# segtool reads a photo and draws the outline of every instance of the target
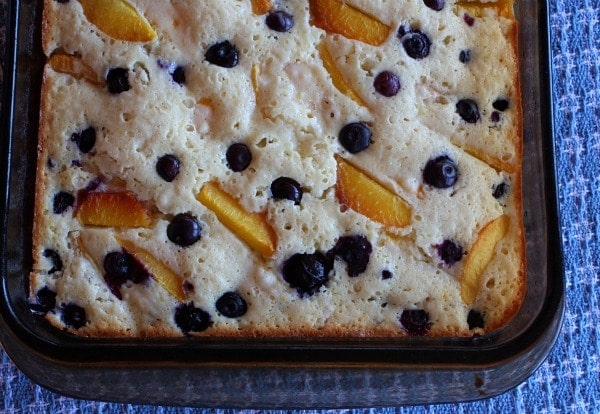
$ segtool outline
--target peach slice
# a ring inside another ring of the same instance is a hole
[[[510,220],[508,215],[503,215],[488,223],[481,229],[477,238],[467,255],[464,264],[460,281],[461,285],[461,297],[464,303],[468,305],[472,304],[478,293],[481,281],[481,277],[486,267],[493,258],[497,243],[502,240],[508,231]]]
[[[157,34],[144,17],[140,15],[134,7],[124,0],[79,0],[83,9],[86,18],[99,29],[113,39],[136,42],[145,42],[150,41],[156,38]]]
[[[75,214],[82,224],[86,225],[108,227],[150,227],[151,221],[149,212],[143,204],[139,201],[134,193],[130,192],[88,192],[79,195],[79,203]]]
[[[65,53],[61,51],[58,51],[50,56],[48,63],[54,71],[71,75],[77,79],[84,79],[96,85],[101,86],[103,83],[99,78],[94,70],[82,60],[82,58],[78,56]]]
[[[461,143],[456,143],[456,145],[472,156],[489,165],[490,167],[499,172],[504,171],[508,173],[515,173],[515,166],[499,158],[493,156],[480,149],[474,147],[467,144]]]
[[[256,15],[263,15],[270,11],[272,7],[271,1],[269,0],[251,0],[252,12]]]
[[[184,280],[170,268],[160,260],[156,258],[153,254],[130,241],[125,239],[117,238],[120,245],[140,262],[152,276],[164,289],[181,302],[185,301],[186,295],[184,288]]]
[[[332,55],[331,54],[324,43],[321,43],[318,47],[321,59],[325,68],[332,78],[332,82],[339,91],[353,100],[361,106],[366,106],[366,104],[349,84],[345,80],[336,65]]]
[[[349,5],[343,0],[309,0],[309,4],[311,17],[311,24],[320,28],[329,33],[339,34],[350,39],[356,40],[376,46],[380,45],[388,38],[391,28],[377,19]]]
[[[456,4],[456,6],[461,8],[474,17],[483,17],[483,12],[487,9],[495,9],[499,16],[511,19],[515,19],[513,3],[514,5],[514,0],[499,0],[495,2],[488,2],[486,3],[482,2],[459,0]]]
[[[366,174],[353,166],[341,157],[336,156],[337,164],[337,172],[336,195],[340,203],[365,216],[388,227],[404,227],[410,224],[412,211],[410,206],[400,197],[371,178]]]
[[[269,257],[275,252],[277,243],[277,235],[266,219],[264,214],[249,212],[245,210],[235,198],[226,192],[215,182],[209,182],[203,186],[196,198],[204,205],[216,214],[217,218],[231,231],[252,248],[265,257]]]

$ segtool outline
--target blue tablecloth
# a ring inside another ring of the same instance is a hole
[[[564,325],[553,350],[545,362],[527,381],[502,395],[478,402],[453,405],[383,409],[378,412],[503,412],[535,412],[543,413],[600,412],[600,338],[596,327],[600,319],[599,295],[600,285],[600,109],[600,0],[550,0],[550,18],[553,88],[555,99],[555,128],[559,177],[560,225],[562,229],[567,291],[567,306]],[[84,401],[63,397],[36,386],[15,367],[0,348],[0,411],[11,413],[33,412],[182,413],[197,412],[193,409],[142,406]],[[4,38],[5,0],[0,0],[0,46]]]

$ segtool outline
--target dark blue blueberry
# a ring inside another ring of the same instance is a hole
[[[460,99],[456,104],[456,111],[465,122],[470,123],[476,123],[480,118],[478,107],[475,101],[468,99]]]
[[[36,292],[36,303],[32,303],[29,305],[30,309],[33,314],[43,316],[48,312],[53,310],[56,306],[56,292],[52,291],[52,290],[45,286]]]
[[[319,252],[310,254],[306,253],[296,253],[284,262],[282,270],[283,278],[291,287],[295,289],[301,297],[310,296],[318,292],[321,287],[326,284],[329,278],[329,273],[332,269],[332,265],[325,255]]]
[[[443,0],[423,0],[424,4],[431,9],[435,10],[436,11],[441,11],[445,5],[445,1]]]
[[[464,254],[462,246],[456,242],[450,239],[446,239],[440,244],[436,246],[437,251],[438,255],[445,264],[450,267],[451,266],[462,259]]]
[[[508,184],[504,182],[502,182],[494,187],[493,189],[493,193],[492,194],[494,198],[499,199],[503,197],[507,194],[508,190]]]
[[[191,245],[200,239],[202,229],[200,223],[196,217],[187,213],[176,214],[167,227],[167,235],[170,241],[182,247],[186,247]]]
[[[469,50],[461,50],[459,54],[459,61],[462,63],[467,63],[471,61],[471,51]]]
[[[252,154],[250,150],[246,144],[242,143],[234,143],[227,148],[226,155],[226,159],[228,166],[232,171],[236,172],[240,172],[245,170],[250,164],[252,160]]]
[[[425,33],[418,29],[408,28],[404,26],[401,26],[398,32],[398,36],[408,56],[414,59],[419,60],[427,57],[430,51],[431,42],[429,38]]]
[[[362,122],[355,122],[346,125],[341,129],[338,138],[342,146],[349,152],[354,154],[367,149],[371,142],[372,132],[368,125]]]
[[[63,264],[61,259],[59,255],[55,250],[51,249],[45,249],[43,253],[43,256],[50,259],[52,263],[52,267],[48,272],[48,274],[52,274],[56,272],[61,271],[63,267]]]
[[[75,199],[73,195],[65,191],[61,191],[54,195],[53,202],[53,212],[56,214],[61,214],[74,205]]]
[[[417,335],[419,336],[424,335],[428,332],[431,327],[431,322],[429,322],[429,317],[428,313],[424,310],[420,309],[405,309],[402,313],[400,318],[400,322],[405,331],[412,335]]]
[[[168,182],[172,182],[176,178],[179,173],[180,169],[180,161],[175,155],[171,154],[167,154],[160,157],[156,164],[156,171],[160,177],[164,180]]]
[[[278,10],[269,12],[266,18],[266,23],[268,27],[272,30],[279,32],[288,32],[292,28],[294,24],[294,20],[293,16],[284,11]]]
[[[79,149],[83,153],[87,153],[92,150],[95,144],[96,140],[96,132],[93,127],[89,127],[78,133],[73,133],[70,138],[72,142],[75,142]]]
[[[384,280],[391,279],[393,276],[392,272],[388,270],[383,270],[381,274],[382,279]]]
[[[237,48],[232,44],[226,40],[221,42],[216,43],[210,46],[205,54],[205,59],[210,63],[222,67],[226,68],[230,68],[234,67],[238,64],[239,58],[239,54]]]
[[[62,304],[60,308],[61,319],[65,325],[69,326],[75,329],[78,329],[84,326],[87,322],[85,309],[78,305],[74,303],[69,303],[67,304]]]
[[[243,316],[247,311],[247,303],[244,299],[240,294],[236,292],[231,291],[223,294],[216,302],[216,308],[219,313],[226,317],[231,318],[237,318]]]
[[[509,105],[509,101],[508,100],[503,98],[500,98],[498,99],[492,103],[493,108],[497,110],[502,112],[508,109]]]
[[[484,326],[484,320],[482,315],[479,311],[472,309],[468,312],[467,321],[470,330],[472,330],[476,328],[483,328]]]
[[[210,314],[203,310],[194,306],[193,301],[185,304],[181,304],[176,307],[174,317],[176,325],[180,328],[182,332],[186,334],[190,332],[201,332],[209,328],[212,324]]]
[[[377,75],[374,81],[374,87],[377,92],[386,97],[391,97],[396,95],[399,91],[401,87],[400,81],[398,76],[394,73],[389,71],[383,71]]]
[[[430,160],[427,163],[423,172],[423,179],[425,183],[434,187],[442,189],[452,187],[455,183],[458,177],[458,169],[456,165],[449,157],[444,155]]]
[[[350,236],[344,236],[339,238],[336,244],[326,255],[331,258],[340,257],[347,265],[347,272],[350,277],[356,277],[365,271],[368,265],[372,251],[372,245],[364,235],[352,235]]]
[[[468,26],[473,26],[475,22],[475,20],[473,17],[466,13],[464,13],[463,18],[463,19]]]
[[[173,81],[181,85],[185,84],[186,80],[185,73],[185,69],[181,66],[177,66],[173,71],[171,74]]]
[[[293,201],[295,205],[299,205],[302,199],[303,191],[301,185],[295,180],[291,178],[287,177],[279,177],[272,182],[270,187],[273,198],[278,199],[285,199]]]
[[[113,68],[108,71],[106,80],[108,89],[111,94],[118,94],[127,91],[131,88],[128,78],[128,69],[126,68],[116,67],[118,68]]]

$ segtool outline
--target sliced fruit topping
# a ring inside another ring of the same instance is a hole
[[[327,252],[327,256],[334,260],[335,257],[339,257],[347,264],[347,272],[350,277],[356,277],[365,271],[369,263],[370,255],[372,252],[372,245],[364,235],[353,235],[351,236],[344,236],[339,238],[336,244],[331,250]]]
[[[341,73],[337,67],[332,55],[331,54],[324,43],[321,43],[318,47],[319,53],[325,69],[331,76],[333,85],[343,94],[347,96],[361,106],[366,106],[366,104],[357,93],[343,77]]]
[[[225,293],[217,300],[215,305],[218,312],[224,316],[230,318],[237,318],[243,316],[247,311],[247,302],[239,293],[234,291],[230,291]]]
[[[164,263],[153,255],[152,253],[138,246],[129,240],[118,238],[119,244],[140,263],[151,276],[169,293],[180,301],[184,301],[186,297],[184,286],[184,280]]]
[[[205,59],[210,63],[222,67],[227,68],[231,68],[235,67],[238,63],[239,59],[239,53],[236,47],[227,40],[220,42],[216,43],[210,46],[205,54]]]
[[[405,51],[409,57],[418,60],[422,59],[428,56],[430,51],[431,42],[428,36],[420,30],[405,26],[400,26],[397,36],[400,40]]]
[[[67,192],[63,191],[58,191],[60,192],[56,193],[53,199],[53,212],[56,214],[61,214],[74,205],[75,199],[73,195]]]
[[[74,55],[70,55],[63,52],[56,52],[49,57],[49,64],[54,71],[71,75],[77,79],[84,79],[96,85],[102,85],[103,82],[101,81],[95,71],[83,61],[81,57]]]
[[[322,286],[326,284],[329,278],[329,274],[332,269],[332,265],[325,255],[319,252],[310,254],[306,253],[297,253],[293,255],[284,262],[282,270],[283,279],[293,288],[295,288],[300,297],[306,297],[314,295]]]
[[[443,189],[452,187],[456,182],[458,178],[458,169],[455,163],[447,156],[443,155],[429,160],[426,165],[423,171],[423,181],[427,184],[437,188]]]
[[[57,294],[52,290],[46,286],[44,286],[36,292],[36,303],[30,303],[29,307],[32,313],[42,316],[51,311],[56,307],[56,298]]]
[[[217,218],[231,231],[252,248],[265,257],[269,257],[275,252],[277,243],[277,235],[263,214],[246,211],[234,197],[222,190],[216,182],[209,182],[203,186],[197,197],[200,202],[216,214]]]
[[[377,46],[381,45],[387,38],[390,31],[390,27],[379,20],[348,4],[342,0],[309,0],[311,23],[329,33],[339,34],[350,39],[361,41],[365,43]]]
[[[150,215],[144,204],[139,201],[134,193],[130,192],[91,192],[81,191],[79,198],[79,204],[76,211],[76,216],[83,225],[110,227],[150,227],[151,222]]]
[[[162,156],[157,160],[156,167],[156,171],[161,178],[167,182],[171,182],[178,176],[180,169],[181,165],[180,161],[178,157],[172,154],[167,154]]]
[[[235,172],[240,172],[245,170],[250,164],[252,160],[252,153],[246,144],[242,143],[234,143],[227,148],[226,154],[226,158],[227,164],[230,169]]]
[[[405,331],[412,335],[421,336],[426,334],[430,329],[432,324],[429,320],[429,315],[425,310],[421,309],[404,309],[400,317],[400,322]]]
[[[515,167],[511,164],[499,158],[493,156],[482,150],[465,143],[453,142],[453,144],[459,147],[472,156],[478,159],[487,164],[491,167],[497,171],[505,171],[509,173],[515,173]]]
[[[43,253],[43,256],[51,260],[52,266],[51,268],[48,272],[48,274],[53,274],[53,273],[61,271],[63,267],[63,264],[60,256],[55,250],[51,249],[45,249]]]
[[[346,125],[341,129],[338,138],[342,146],[349,152],[354,154],[367,149],[371,142],[372,132],[368,125],[362,122],[355,122]]]
[[[386,97],[390,97],[394,96],[400,91],[401,85],[399,78],[396,74],[390,71],[383,71],[377,75],[374,81],[374,87],[377,92]]]
[[[482,315],[479,311],[472,309],[471,309],[468,314],[467,319],[467,323],[469,327],[469,331],[477,328],[483,328],[484,326],[484,320]]]
[[[187,247],[193,244],[201,238],[202,227],[198,219],[194,216],[188,213],[180,213],[173,218],[167,227],[167,236],[169,240],[181,247]]]
[[[295,205],[299,205],[301,201],[303,193],[303,190],[300,184],[295,180],[291,178],[287,177],[279,177],[272,182],[270,187],[273,198],[278,199],[284,199],[293,201]]]
[[[454,240],[446,239],[442,243],[435,246],[439,257],[443,261],[446,266],[450,267],[457,262],[461,260],[464,254],[462,246]]]
[[[470,123],[476,123],[480,118],[478,107],[475,101],[471,99],[460,99],[456,104],[456,111],[465,122]]]
[[[105,272],[104,278],[111,291],[118,299],[123,299],[119,288],[128,281],[138,284],[146,281],[150,276],[144,265],[124,249],[120,251],[109,252],[104,258],[103,265]]]
[[[94,127],[89,127],[79,132],[73,133],[69,139],[76,144],[82,153],[86,153],[90,152],[93,148],[95,144],[96,140],[96,132]]]
[[[111,94],[117,94],[128,91],[131,87],[128,78],[128,74],[129,70],[127,68],[117,67],[116,68],[112,68],[108,71],[106,79],[107,88]]]
[[[336,157],[337,163],[337,172],[336,195],[340,203],[365,216],[388,227],[403,227],[409,225],[411,221],[411,208],[404,200],[394,193],[381,185],[361,171],[356,168],[340,157]]]
[[[495,9],[498,15],[511,19],[514,19],[514,10],[513,6],[514,0],[500,0],[493,2],[478,2],[470,0],[460,0],[456,2],[455,6],[468,12],[471,16],[480,17],[484,17],[485,12],[486,10]]]
[[[272,9],[272,5],[271,0],[251,0],[252,12],[256,15],[263,15],[267,13],[268,11]]]
[[[437,11],[441,11],[443,8],[445,4],[445,0],[423,0],[424,4],[431,9]]]
[[[176,325],[180,328],[182,332],[186,334],[192,332],[201,332],[209,328],[213,323],[210,314],[202,309],[194,306],[193,302],[183,304],[179,304],[175,310],[175,314],[174,317]]]
[[[60,314],[62,322],[66,325],[75,329],[78,329],[84,326],[87,322],[85,309],[77,304],[71,302],[67,304],[61,304],[60,309]]]
[[[85,15],[88,20],[103,32],[114,39],[135,42],[146,42],[155,39],[157,35],[153,28],[151,27],[143,16],[138,13],[136,9],[124,0],[79,0],[83,9]]]
[[[266,25],[272,30],[279,32],[286,32],[290,31],[294,24],[294,20],[293,16],[286,12],[281,10],[276,10],[269,13],[266,18]]]
[[[461,277],[461,297],[464,303],[468,305],[474,301],[479,291],[481,279],[485,269],[494,256],[497,243],[502,240],[508,231],[510,219],[508,215],[503,215],[486,224],[479,232],[477,239],[466,256]]]

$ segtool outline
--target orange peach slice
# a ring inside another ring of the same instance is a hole
[[[99,29],[113,39],[136,42],[146,42],[155,39],[157,35],[153,28],[149,24],[144,17],[140,15],[134,7],[124,0],[79,0],[83,9],[85,15],[89,22],[93,24]]]
[[[332,78],[332,82],[339,91],[353,100],[361,106],[366,106],[365,102],[360,97],[350,85],[345,80],[336,65],[332,55],[331,54],[324,43],[321,43],[318,48],[323,65]]]
[[[151,221],[149,213],[143,204],[139,201],[134,193],[128,192],[89,192],[79,197],[79,203],[75,214],[82,224],[86,225],[108,227],[150,227]]]
[[[459,0],[456,4],[456,6],[461,8],[474,17],[483,17],[484,13],[483,12],[487,9],[495,9],[499,16],[511,19],[515,19],[513,3],[514,5],[514,0],[499,0],[496,2],[487,2],[487,3],[472,1]]]
[[[180,301],[185,301],[186,295],[184,288],[184,280],[176,273],[160,260],[156,258],[153,254],[130,241],[125,239],[117,238],[120,245],[140,262],[158,283],[168,292]]]
[[[336,195],[340,203],[347,206],[353,210],[387,227],[404,227],[410,224],[411,220],[411,208],[403,199],[368,176],[368,175],[356,168],[340,157],[336,157],[337,163],[337,172]]]
[[[74,55],[70,55],[60,51],[51,55],[48,62],[50,66],[54,71],[70,75],[78,79],[84,79],[94,84],[99,86],[103,84],[99,79],[95,71],[83,61],[81,57]]]
[[[499,172],[504,171],[508,173],[515,173],[515,166],[498,158],[491,155],[480,149],[474,147],[467,144],[457,144],[456,145],[472,156],[489,165],[490,167]]]
[[[200,202],[216,214],[217,218],[231,231],[252,248],[265,257],[269,257],[275,252],[277,243],[277,235],[266,219],[264,214],[250,212],[246,211],[234,197],[227,193],[215,182],[209,182],[203,186],[197,197]]]
[[[461,297],[464,303],[468,305],[472,304],[476,297],[480,288],[481,278],[485,269],[494,256],[497,243],[504,238],[508,230],[510,220],[507,215],[502,215],[485,225],[480,231],[477,239],[466,256],[461,277]]]
[[[269,0],[251,0],[252,12],[256,15],[263,15],[270,11],[272,7],[271,1]]]
[[[309,0],[309,4],[311,17],[311,24],[320,28],[329,33],[339,34],[350,39],[356,40],[376,46],[380,45],[388,38],[391,28],[375,18],[349,5],[343,0]]]

